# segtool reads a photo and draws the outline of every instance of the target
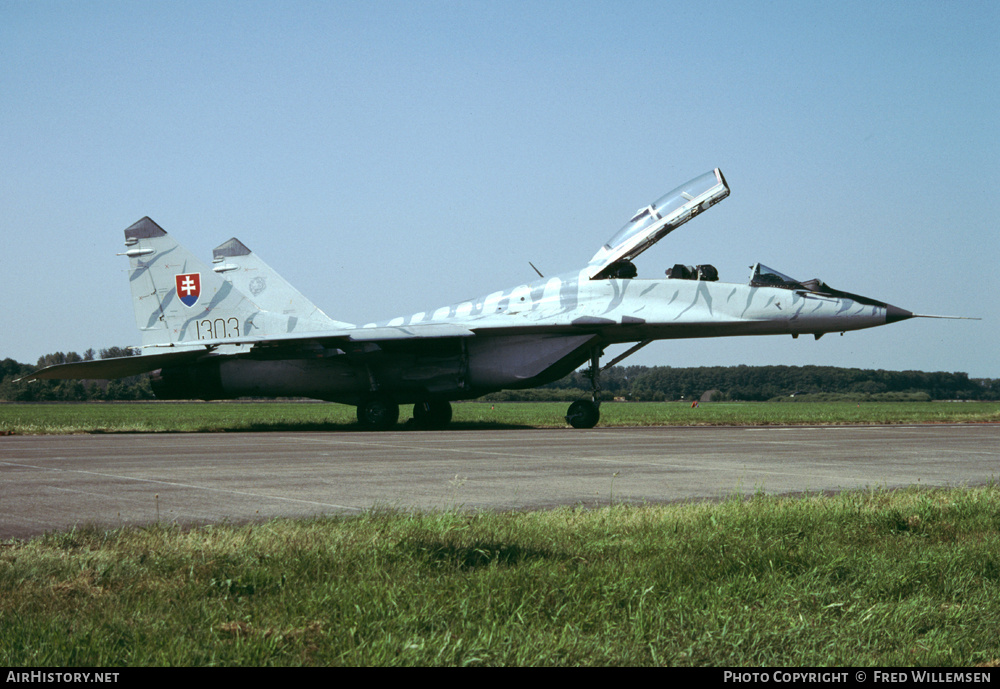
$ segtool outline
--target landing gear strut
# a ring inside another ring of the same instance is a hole
[[[599,364],[599,360],[603,351],[597,347],[591,350],[591,365],[589,373],[592,386],[592,401],[580,400],[571,404],[566,417],[566,421],[575,428],[592,428],[598,423],[600,416],[600,394],[599,375],[601,371],[615,365],[649,344],[653,340],[645,340],[639,342],[622,354],[616,357],[602,368]]]
[[[602,351],[598,348],[594,348],[591,353],[591,365],[589,375],[592,387],[592,400],[577,400],[571,404],[565,417],[567,422],[575,428],[586,429],[595,427],[600,419],[600,388],[599,381],[600,369],[599,360]]]
[[[399,406],[389,395],[374,393],[361,400],[357,407],[357,420],[364,430],[387,430],[396,425],[399,415]]]
[[[421,429],[428,430],[436,430],[444,428],[451,421],[452,415],[452,407],[448,401],[424,401],[415,404],[413,410],[413,419],[416,426]]]

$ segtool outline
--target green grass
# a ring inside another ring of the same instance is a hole
[[[187,531],[171,526],[106,531],[81,529],[0,547],[0,666],[229,665],[440,665],[969,666],[1000,663],[1000,488],[988,488],[850,492],[831,497],[731,499],[718,504],[571,509],[529,513],[404,513],[376,510],[359,517],[214,526]]]
[[[155,403],[112,403],[0,404],[0,434],[267,431],[317,431],[358,430],[354,407],[335,404],[280,402]],[[933,423],[1000,423],[1000,403],[888,402],[855,404],[842,402],[789,404],[768,402],[752,403],[707,403],[694,410],[687,403],[603,403],[600,426],[862,424]],[[451,427],[458,430],[521,427],[565,427],[566,403],[469,402],[454,404],[454,420]],[[400,430],[411,416],[412,407],[401,407]]]

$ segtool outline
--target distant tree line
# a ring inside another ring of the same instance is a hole
[[[893,400],[942,400],[949,399],[1000,400],[1000,379],[970,379],[966,373],[870,370],[819,366],[742,366],[675,368],[667,366],[625,366],[613,367],[601,373],[600,381],[603,399],[618,398],[637,401],[693,400],[710,391],[712,400],[764,401],[774,399],[819,399],[821,395],[828,399],[850,399],[859,398]],[[589,370],[575,372],[560,380],[534,390],[504,391],[487,397],[496,400],[572,400],[590,392]]]
[[[711,391],[713,400],[763,401],[773,399],[833,399],[942,400],[951,399],[1000,400],[1000,379],[970,379],[966,373],[870,370],[817,366],[742,366],[675,368],[667,366],[615,366],[601,373],[602,399],[618,398],[637,401],[693,400]],[[15,384],[14,379],[45,366],[95,359],[94,349],[83,354],[58,352],[40,357],[35,367],[8,358],[0,361],[0,401],[27,401],[145,400],[154,398],[147,373],[110,381],[50,380]],[[489,400],[573,400],[589,393],[591,386],[587,371],[577,371],[564,378],[537,389],[504,391],[485,396]],[[100,350],[99,358],[131,356],[136,350],[114,347]]]
[[[57,401],[140,400],[154,399],[148,373],[114,380],[43,380],[26,383],[13,380],[33,371],[51,365],[94,360],[95,354],[94,349],[88,349],[82,356],[75,352],[59,352],[42,356],[34,366],[19,363],[9,358],[0,361],[0,400],[28,402]],[[135,350],[118,346],[100,350],[100,359],[135,355]]]

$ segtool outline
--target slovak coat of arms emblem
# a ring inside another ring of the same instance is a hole
[[[188,307],[192,307],[198,300],[201,292],[200,277],[200,273],[191,273],[187,274],[179,274],[175,275],[175,282],[177,295],[182,303]]]

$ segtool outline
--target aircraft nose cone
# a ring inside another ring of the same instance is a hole
[[[914,317],[913,313],[895,306],[886,304],[886,324],[888,324],[904,320]]]

